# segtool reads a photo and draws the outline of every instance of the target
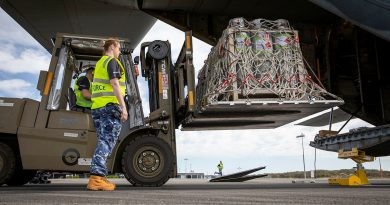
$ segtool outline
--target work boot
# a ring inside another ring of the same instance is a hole
[[[92,190],[98,191],[96,190],[110,191],[114,190],[116,186],[112,183],[110,182],[104,177],[93,175],[92,174],[89,178],[89,183],[88,181],[87,189]]]

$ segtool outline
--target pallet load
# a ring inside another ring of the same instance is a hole
[[[281,19],[273,21],[262,19],[256,19],[250,22],[243,18],[236,18],[229,21],[229,26],[224,31],[216,46],[213,47],[203,67],[198,75],[197,98],[198,110],[202,111],[211,105],[221,105],[226,104],[230,105],[239,104],[252,105],[250,104],[291,103],[297,104],[306,103],[310,104],[317,103],[330,103],[343,104],[342,99],[326,91],[321,85],[317,84],[306,68],[299,43],[298,32],[292,28],[287,20]]]
[[[344,103],[342,99],[326,91],[314,74],[308,72],[310,67],[306,67],[300,46],[298,32],[292,28],[287,20],[280,19],[273,21],[262,19],[256,19],[250,22],[243,18],[235,18],[230,21],[228,26],[223,32],[217,44],[212,49],[198,75],[198,83],[196,89],[196,112],[188,116],[182,126],[182,130],[206,130],[259,129],[276,128],[316,113]]]

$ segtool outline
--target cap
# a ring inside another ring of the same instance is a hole
[[[89,67],[84,67],[82,70],[82,72],[86,72],[92,70],[92,71],[96,68],[93,66],[87,66]]]

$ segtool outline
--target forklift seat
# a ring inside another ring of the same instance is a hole
[[[68,89],[68,94],[67,98],[69,106],[69,109],[73,111],[88,113],[91,113],[91,110],[86,108],[81,107],[76,104],[77,98],[73,89],[71,88]]]

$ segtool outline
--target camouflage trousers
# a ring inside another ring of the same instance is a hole
[[[107,158],[111,155],[112,151],[115,146],[119,136],[121,129],[121,120],[114,116],[115,110],[114,105],[107,105],[107,106],[100,108],[92,110],[92,116],[96,130],[97,138],[97,146],[94,154],[92,160],[91,166],[90,173],[94,175],[105,176],[107,175]]]

